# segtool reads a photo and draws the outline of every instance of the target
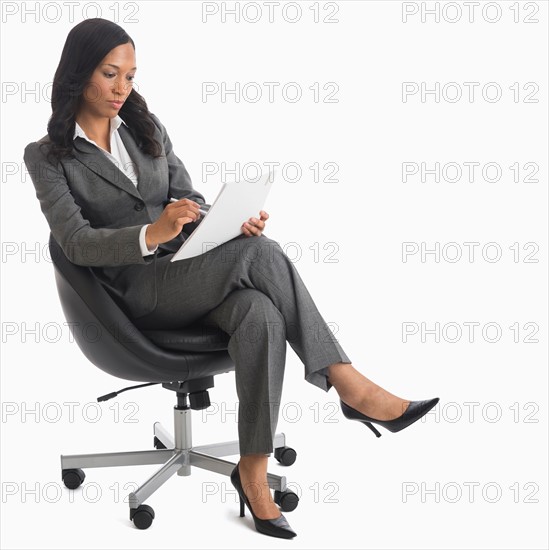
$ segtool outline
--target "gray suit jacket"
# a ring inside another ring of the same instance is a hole
[[[193,189],[190,177],[183,163],[173,152],[172,144],[164,126],[153,113],[156,129],[155,138],[162,144],[164,156],[155,159],[141,151],[127,126],[120,124],[118,131],[131,158],[138,177],[138,187],[95,146],[81,137],[75,139],[74,158],[64,159],[56,165],[47,161],[45,153],[50,139],[47,135],[36,142],[29,143],[24,149],[24,160],[36,190],[36,195],[54,237],[70,261],[78,265],[89,266],[109,293],[130,317],[137,318],[152,312],[157,304],[156,283],[156,265],[159,258],[176,251],[201,221],[185,225],[182,232],[173,239],[160,245],[154,255],[142,256],[139,244],[139,234],[142,226],[157,220],[171,197],[188,198],[200,204],[205,204],[204,196]]]

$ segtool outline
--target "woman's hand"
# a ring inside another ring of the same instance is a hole
[[[244,222],[241,229],[243,234],[249,237],[252,236],[260,236],[265,227],[265,222],[269,217],[268,213],[262,209],[260,212],[260,219],[254,218],[250,218],[248,222]]]
[[[168,241],[180,234],[184,225],[195,221],[200,217],[199,204],[189,199],[182,199],[175,202],[170,202],[164,209],[158,220],[147,227],[145,238],[147,246],[151,249],[157,245]]]

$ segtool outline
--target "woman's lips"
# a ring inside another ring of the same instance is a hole
[[[119,101],[111,101],[108,103],[110,103],[116,108],[120,108],[123,104],[123,102]]]

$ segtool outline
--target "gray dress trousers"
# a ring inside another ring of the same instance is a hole
[[[238,415],[239,450],[241,455],[256,453],[269,454],[273,452],[273,443],[279,412],[285,364],[287,340],[303,363],[306,380],[326,391],[330,389],[327,367],[338,362],[351,363],[321,315],[295,267],[278,243],[265,235],[248,237],[242,234],[199,256],[171,263],[172,253],[161,255],[157,258],[157,284],[158,300],[156,308],[148,315],[133,320],[138,329],[166,329],[181,328],[196,322],[225,332],[230,336],[228,351],[235,365],[236,390],[239,402]]]

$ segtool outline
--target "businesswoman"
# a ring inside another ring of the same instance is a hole
[[[438,398],[425,401],[406,401],[386,391],[359,373],[332,334],[295,268],[276,241],[263,234],[269,216],[264,210],[244,222],[239,236],[199,256],[171,263],[172,256],[201,221],[199,207],[206,203],[204,196],[194,189],[184,164],[175,154],[165,126],[148,108],[145,99],[132,87],[137,67],[134,41],[119,25],[96,17],[77,24],[68,35],[53,82],[52,111],[44,138],[25,147],[24,159],[52,234],[71,262],[90,267],[113,298],[140,329],[183,327],[199,320],[230,334],[228,351],[235,364],[236,389],[239,400],[238,426],[240,459],[230,478],[254,519],[258,532],[289,539],[295,535],[273,500],[267,482],[267,459],[272,452],[281,396],[287,341],[303,362],[305,380],[326,391],[335,386],[345,418],[361,421],[377,435],[376,423],[394,433],[414,423],[436,405]],[[184,117],[177,114],[172,120],[183,124]]]

